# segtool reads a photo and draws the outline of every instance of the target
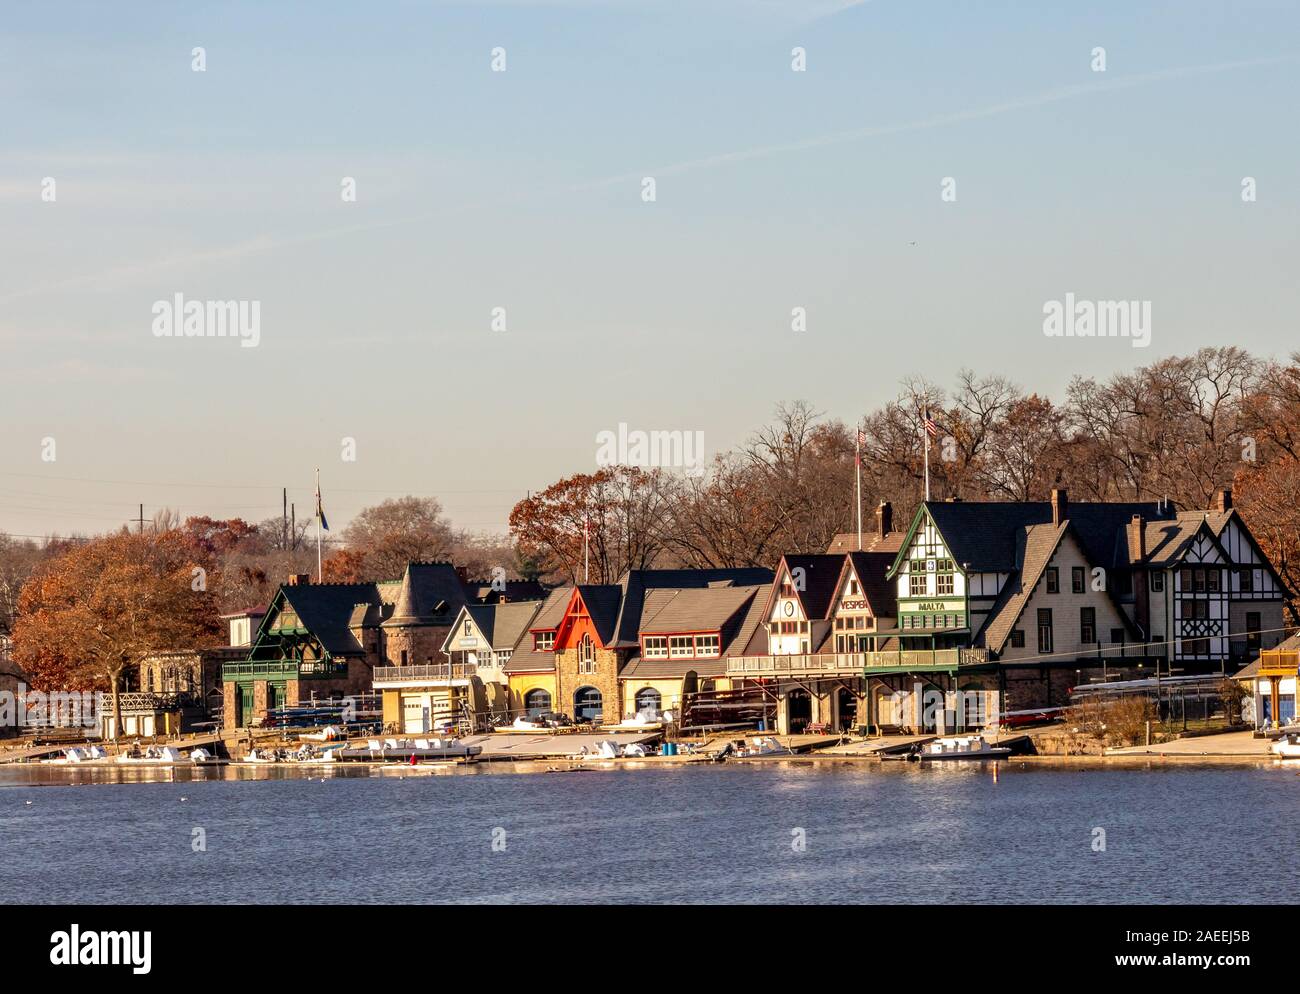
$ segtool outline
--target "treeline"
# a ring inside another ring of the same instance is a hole
[[[908,522],[924,494],[924,435],[920,414],[927,409],[939,428],[929,455],[933,499],[1045,500],[1053,487],[1067,486],[1072,500],[1169,500],[1180,509],[1206,508],[1218,487],[1233,486],[1238,508],[1291,589],[1300,589],[1300,352],[1283,362],[1259,359],[1236,347],[1222,347],[1166,359],[1104,380],[1076,377],[1058,401],[1025,390],[1004,377],[963,371],[948,388],[920,379],[906,382],[896,398],[863,416],[859,426],[828,419],[805,401],[786,404],[741,447],[717,455],[702,475],[618,466],[566,478],[515,506],[510,522],[520,558],[551,579],[581,579],[584,573],[583,527],[590,536],[586,573],[592,582],[612,582],[626,567],[771,565],[783,551],[823,551],[835,534],[854,529],[854,458],[857,429],[862,430],[862,486],[865,528],[878,501],[892,502],[896,522]]]

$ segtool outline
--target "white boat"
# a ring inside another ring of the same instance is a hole
[[[298,737],[301,741],[321,742],[321,743],[334,741],[345,738],[344,734],[337,726],[329,725],[316,732],[300,733]]]
[[[531,720],[523,716],[516,718],[509,728],[521,731],[549,731],[549,726],[543,723]]]
[[[1300,758],[1300,733],[1292,732],[1284,735],[1273,743],[1270,748],[1271,754],[1278,758]]]
[[[179,750],[169,746],[160,747],[148,746],[143,753],[123,753],[117,756],[115,762],[124,765],[171,765],[190,761],[187,757],[183,757]]]
[[[731,756],[743,759],[771,756],[794,755],[793,750],[783,745],[775,737],[770,736],[753,737],[747,742],[741,739],[738,743],[728,747]]]
[[[350,760],[355,761],[374,761],[385,760],[408,761],[413,757],[417,760],[466,759],[479,755],[483,748],[478,745],[468,745],[453,737],[440,738],[368,740],[365,748],[339,748],[330,750],[330,761]]]
[[[1011,751],[1008,747],[995,746],[991,744],[981,735],[941,737],[927,743],[911,756],[922,761],[947,760],[974,760],[997,759],[1009,755]]]

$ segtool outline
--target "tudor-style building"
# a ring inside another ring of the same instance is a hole
[[[1167,673],[1233,672],[1246,662],[1248,649],[1277,643],[1282,620],[1283,586],[1231,504],[1231,491],[1221,490],[1208,511],[1176,511],[1164,502],[1069,502],[1065,489],[1056,489],[1048,502],[926,502],[919,510],[888,577],[898,585],[898,639],[909,651],[930,651],[949,664],[948,683],[953,689],[999,690],[1006,710],[1064,703],[1076,683]]]

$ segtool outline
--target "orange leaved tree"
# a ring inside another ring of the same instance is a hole
[[[219,634],[218,608],[213,594],[212,561],[180,531],[143,534],[121,533],[87,541],[55,559],[24,585],[20,596],[19,617],[13,628],[14,655],[32,677],[33,684],[44,689],[106,689],[111,693],[115,736],[122,727],[119,695],[123,674],[156,650],[210,644]]]

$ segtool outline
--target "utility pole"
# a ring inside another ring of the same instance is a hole
[[[139,534],[143,534],[143,524],[144,524],[143,507],[142,502],[139,507],[138,530]]]
[[[287,487],[282,489],[282,548],[288,549],[288,514]]]

